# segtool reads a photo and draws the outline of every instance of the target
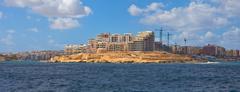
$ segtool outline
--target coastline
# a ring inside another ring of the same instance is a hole
[[[67,55],[56,56],[50,59],[46,60],[23,60],[12,58],[5,59],[8,57],[0,57],[0,62],[9,61],[19,62],[24,61],[33,61],[47,63],[105,63],[124,64],[130,64],[153,63],[168,64],[175,63],[182,63],[197,64],[202,63],[221,62],[231,62],[240,61],[240,59],[238,58],[222,58],[210,59],[210,60],[206,58],[195,58],[191,56],[187,55],[174,54],[162,51],[149,52],[133,51],[129,52],[120,51],[116,52],[108,52],[88,53],[81,53],[77,54]]]
[[[102,53],[82,53],[78,54],[70,55],[57,56],[53,58],[51,58],[50,62],[63,62],[65,63],[70,62],[74,62],[91,63],[191,63],[208,62],[205,60],[200,60],[194,59],[189,56],[174,54],[169,53],[165,52],[106,52]]]

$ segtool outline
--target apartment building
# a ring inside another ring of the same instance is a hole
[[[104,49],[108,51],[153,51],[154,49],[154,32],[150,31],[147,31],[143,32],[139,32],[137,36],[134,36],[130,33],[126,33],[122,35],[118,34],[103,33],[98,35],[97,35],[96,39],[90,39],[88,42],[88,50],[91,52],[95,52],[99,49]]]

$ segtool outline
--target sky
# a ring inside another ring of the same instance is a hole
[[[88,39],[93,38],[98,34],[106,32],[123,34],[124,33],[131,33],[136,34],[141,31],[154,31],[162,28],[164,31],[163,39],[166,43],[166,35],[168,31],[171,35],[170,40],[170,44],[175,44],[184,45],[184,38],[187,38],[187,45],[196,46],[203,46],[208,44],[212,44],[222,46],[228,49],[240,49],[240,10],[239,0],[0,0],[0,52],[15,52],[37,50],[59,50],[63,49],[64,45],[71,44],[86,44]],[[156,34],[156,40],[160,37]],[[154,33],[158,34],[157,31]]]

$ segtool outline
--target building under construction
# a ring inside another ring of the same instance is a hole
[[[90,39],[88,42],[88,50],[91,52],[97,52],[97,50],[115,51],[153,51],[155,46],[155,39],[154,32],[150,31],[143,31],[145,32],[140,32],[135,36],[130,33],[126,33],[122,35],[118,34],[103,33],[98,35],[97,35],[96,39]]]

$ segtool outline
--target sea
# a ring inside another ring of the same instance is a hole
[[[22,61],[14,62],[9,61],[5,62],[0,62],[0,92],[240,92],[240,62],[229,62],[209,63],[187,64],[158,64],[154,63],[142,64],[121,64],[99,63],[46,63],[30,61]]]

